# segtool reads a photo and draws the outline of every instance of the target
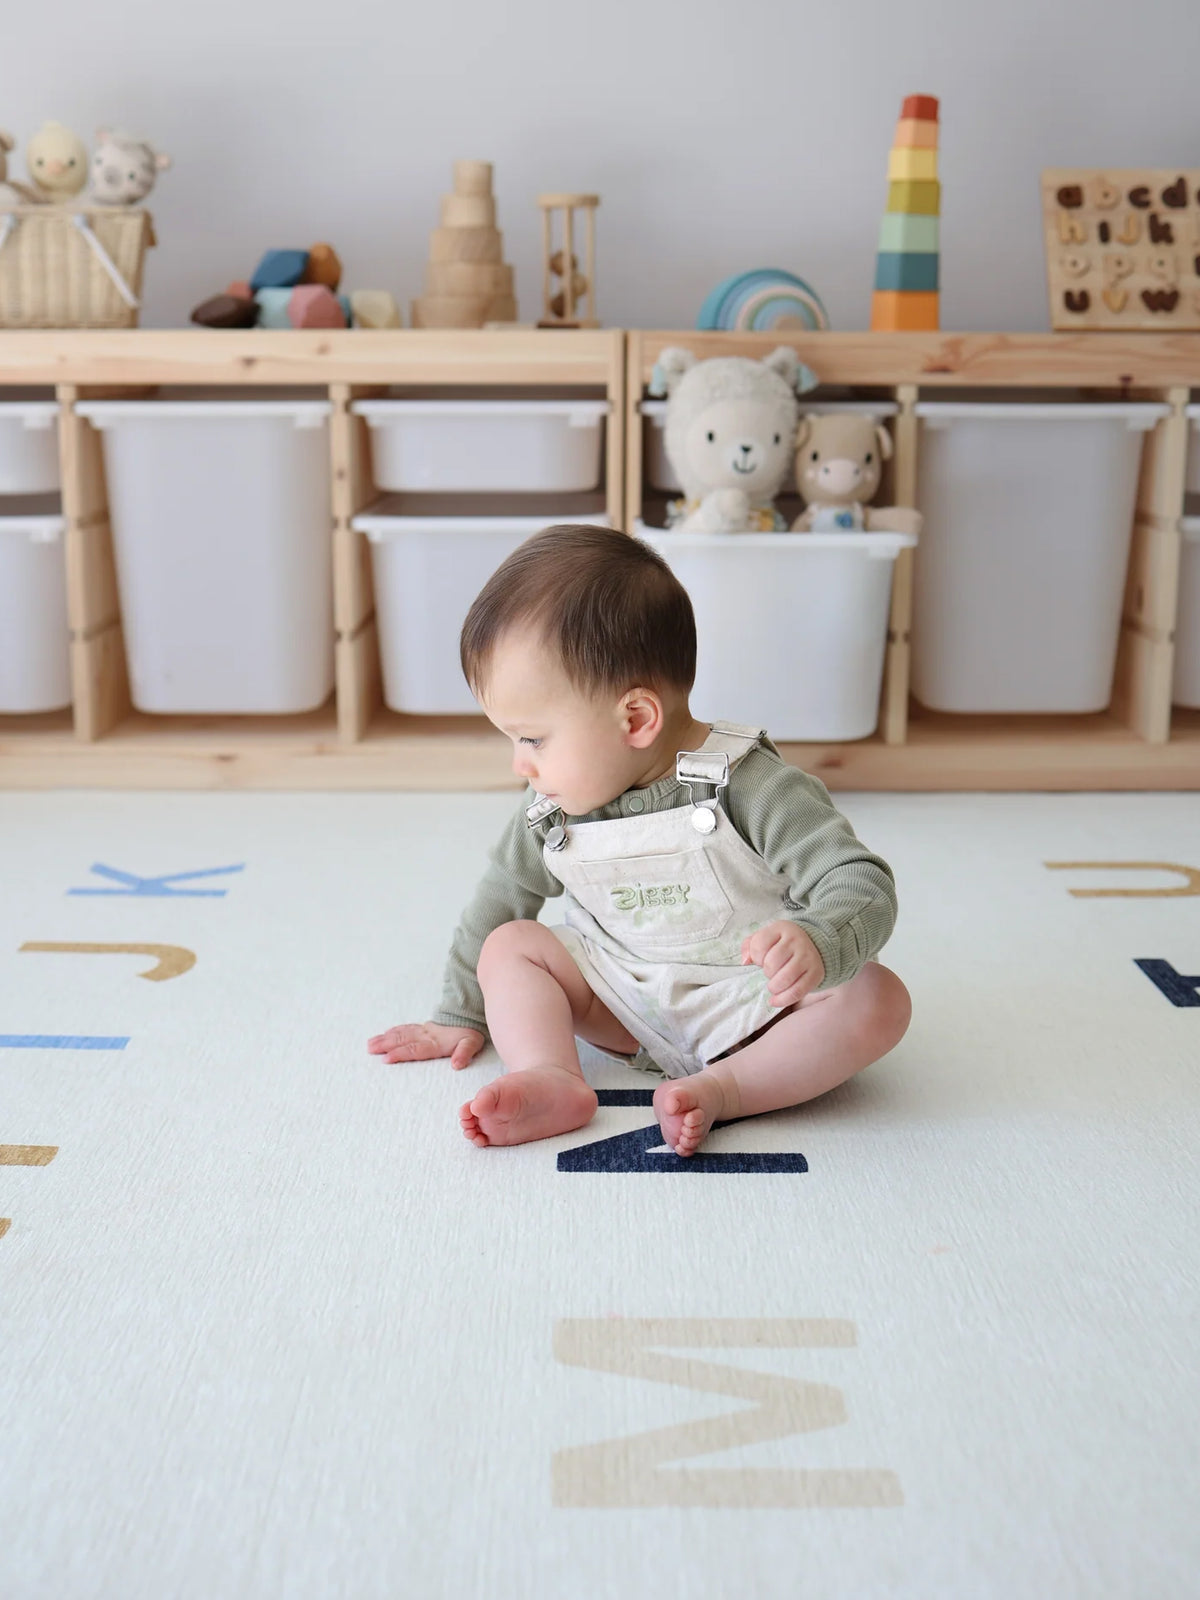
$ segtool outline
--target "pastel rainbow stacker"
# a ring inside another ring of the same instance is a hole
[[[905,98],[889,158],[887,209],[881,223],[870,327],[878,331],[930,331],[939,329],[939,244],[940,188],[937,165],[939,124],[937,98],[924,94]]]

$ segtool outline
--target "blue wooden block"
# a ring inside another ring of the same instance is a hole
[[[258,327],[270,329],[290,329],[292,325],[288,312],[288,308],[292,293],[292,289],[288,287],[267,287],[256,292],[254,299],[259,308]]]
[[[935,253],[908,253],[880,252],[877,258],[875,285],[876,290],[929,292],[939,290],[938,273],[939,256]]]
[[[300,282],[308,263],[308,252],[304,250],[286,249],[268,250],[260,260],[250,281],[251,291],[267,288],[293,287]]]
[[[346,327],[349,328],[354,325],[353,313],[350,299],[348,295],[344,294],[338,294],[337,298],[342,308],[346,321]]]

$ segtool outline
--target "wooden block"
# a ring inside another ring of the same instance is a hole
[[[889,182],[886,210],[890,213],[937,216],[940,212],[940,183],[935,180],[903,180]]]
[[[323,284],[335,292],[340,284],[342,273],[342,262],[331,245],[327,243],[317,243],[310,247],[307,263],[300,282],[307,284],[312,283]]]
[[[487,316],[492,297],[475,295],[471,296],[423,296],[413,300],[411,308],[413,328],[472,328],[481,327]]]
[[[288,316],[292,326],[296,328],[343,328],[347,326],[347,320],[340,302],[331,289],[323,284],[301,284],[292,290],[288,304]]]
[[[874,289],[885,291],[936,291],[939,287],[939,256],[935,253],[906,253],[880,252],[877,259]]]
[[[935,121],[910,118],[901,120],[897,125],[892,148],[937,148],[939,141],[939,124]]]
[[[898,253],[937,253],[940,243],[940,222],[938,216],[920,216],[898,213],[885,213],[881,221],[878,245],[880,251]]]
[[[494,228],[496,221],[496,208],[494,199],[490,196],[479,196],[451,194],[441,198],[441,225],[448,228]]]
[[[366,289],[353,291],[349,296],[354,324],[364,328],[381,329],[402,327],[402,319],[399,307],[393,295],[387,291]]]
[[[496,228],[461,228],[441,227],[431,233],[429,257],[430,262],[498,262],[502,260],[502,234]]]
[[[939,103],[936,97],[921,95],[914,95],[905,98],[902,105],[901,120],[915,119],[937,122],[939,115]]]
[[[456,161],[453,165],[453,191],[458,196],[488,196],[492,193],[493,167],[491,163],[482,161]]]
[[[250,281],[251,289],[256,292],[264,288],[292,287],[301,281],[307,264],[308,252],[294,249],[277,249],[267,251],[260,260]]]
[[[236,280],[227,285],[224,293],[230,296],[249,300],[253,299],[253,292],[248,281],[244,280]]]
[[[254,300],[226,294],[210,298],[193,309],[190,314],[190,320],[200,326],[219,328],[253,328],[258,322],[258,308]]]
[[[289,315],[289,307],[292,291],[291,287],[267,287],[258,290],[255,295],[255,302],[258,312],[258,324],[261,328],[278,330],[291,329],[293,325]]]
[[[877,290],[872,294],[871,327],[872,331],[936,331],[939,327],[939,295],[935,292],[922,292]]]
[[[936,149],[923,148],[899,147],[890,152],[888,166],[888,181],[919,180],[936,179],[938,174],[938,161]]]
[[[514,286],[514,268],[502,262],[430,262],[426,270],[426,290],[431,295],[512,294]]]
[[[515,322],[517,318],[517,303],[513,295],[500,295],[490,301],[484,320],[488,323],[501,322]]]

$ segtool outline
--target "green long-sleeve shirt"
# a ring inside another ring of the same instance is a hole
[[[733,768],[721,802],[740,835],[791,887],[780,916],[799,924],[813,940],[826,969],[821,988],[832,988],[849,980],[884,946],[894,926],[898,908],[893,875],[886,862],[863,846],[818,779],[786,763],[766,737]],[[529,788],[490,855],[489,864],[455,931],[435,1022],[487,1031],[476,967],[482,944],[491,931],[509,920],[536,919],[545,901],[562,893],[564,888],[545,866],[540,835],[528,827],[524,809],[535,797]],[[643,788],[632,790],[576,821],[596,821],[687,805],[690,793],[671,774]]]

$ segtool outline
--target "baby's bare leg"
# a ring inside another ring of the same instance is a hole
[[[900,978],[877,962],[868,962],[851,981],[832,990],[812,993],[792,1012],[735,1053],[709,1065],[700,1073],[664,1084],[655,1093],[654,1104],[666,1142],[681,1155],[694,1154],[714,1121],[753,1115],[802,1103],[834,1088],[891,1050],[905,1034],[911,1014],[911,1000]]]
[[[576,1035],[604,1048],[621,1052],[637,1051],[638,1042],[596,997],[562,943],[546,926],[532,921],[516,921],[498,927],[484,943],[477,967],[489,1031],[506,1069],[504,1076],[483,1087],[459,1112],[465,1136],[477,1145],[510,1144],[549,1137],[583,1126],[594,1114],[598,1099],[583,1077],[575,1042]]]

